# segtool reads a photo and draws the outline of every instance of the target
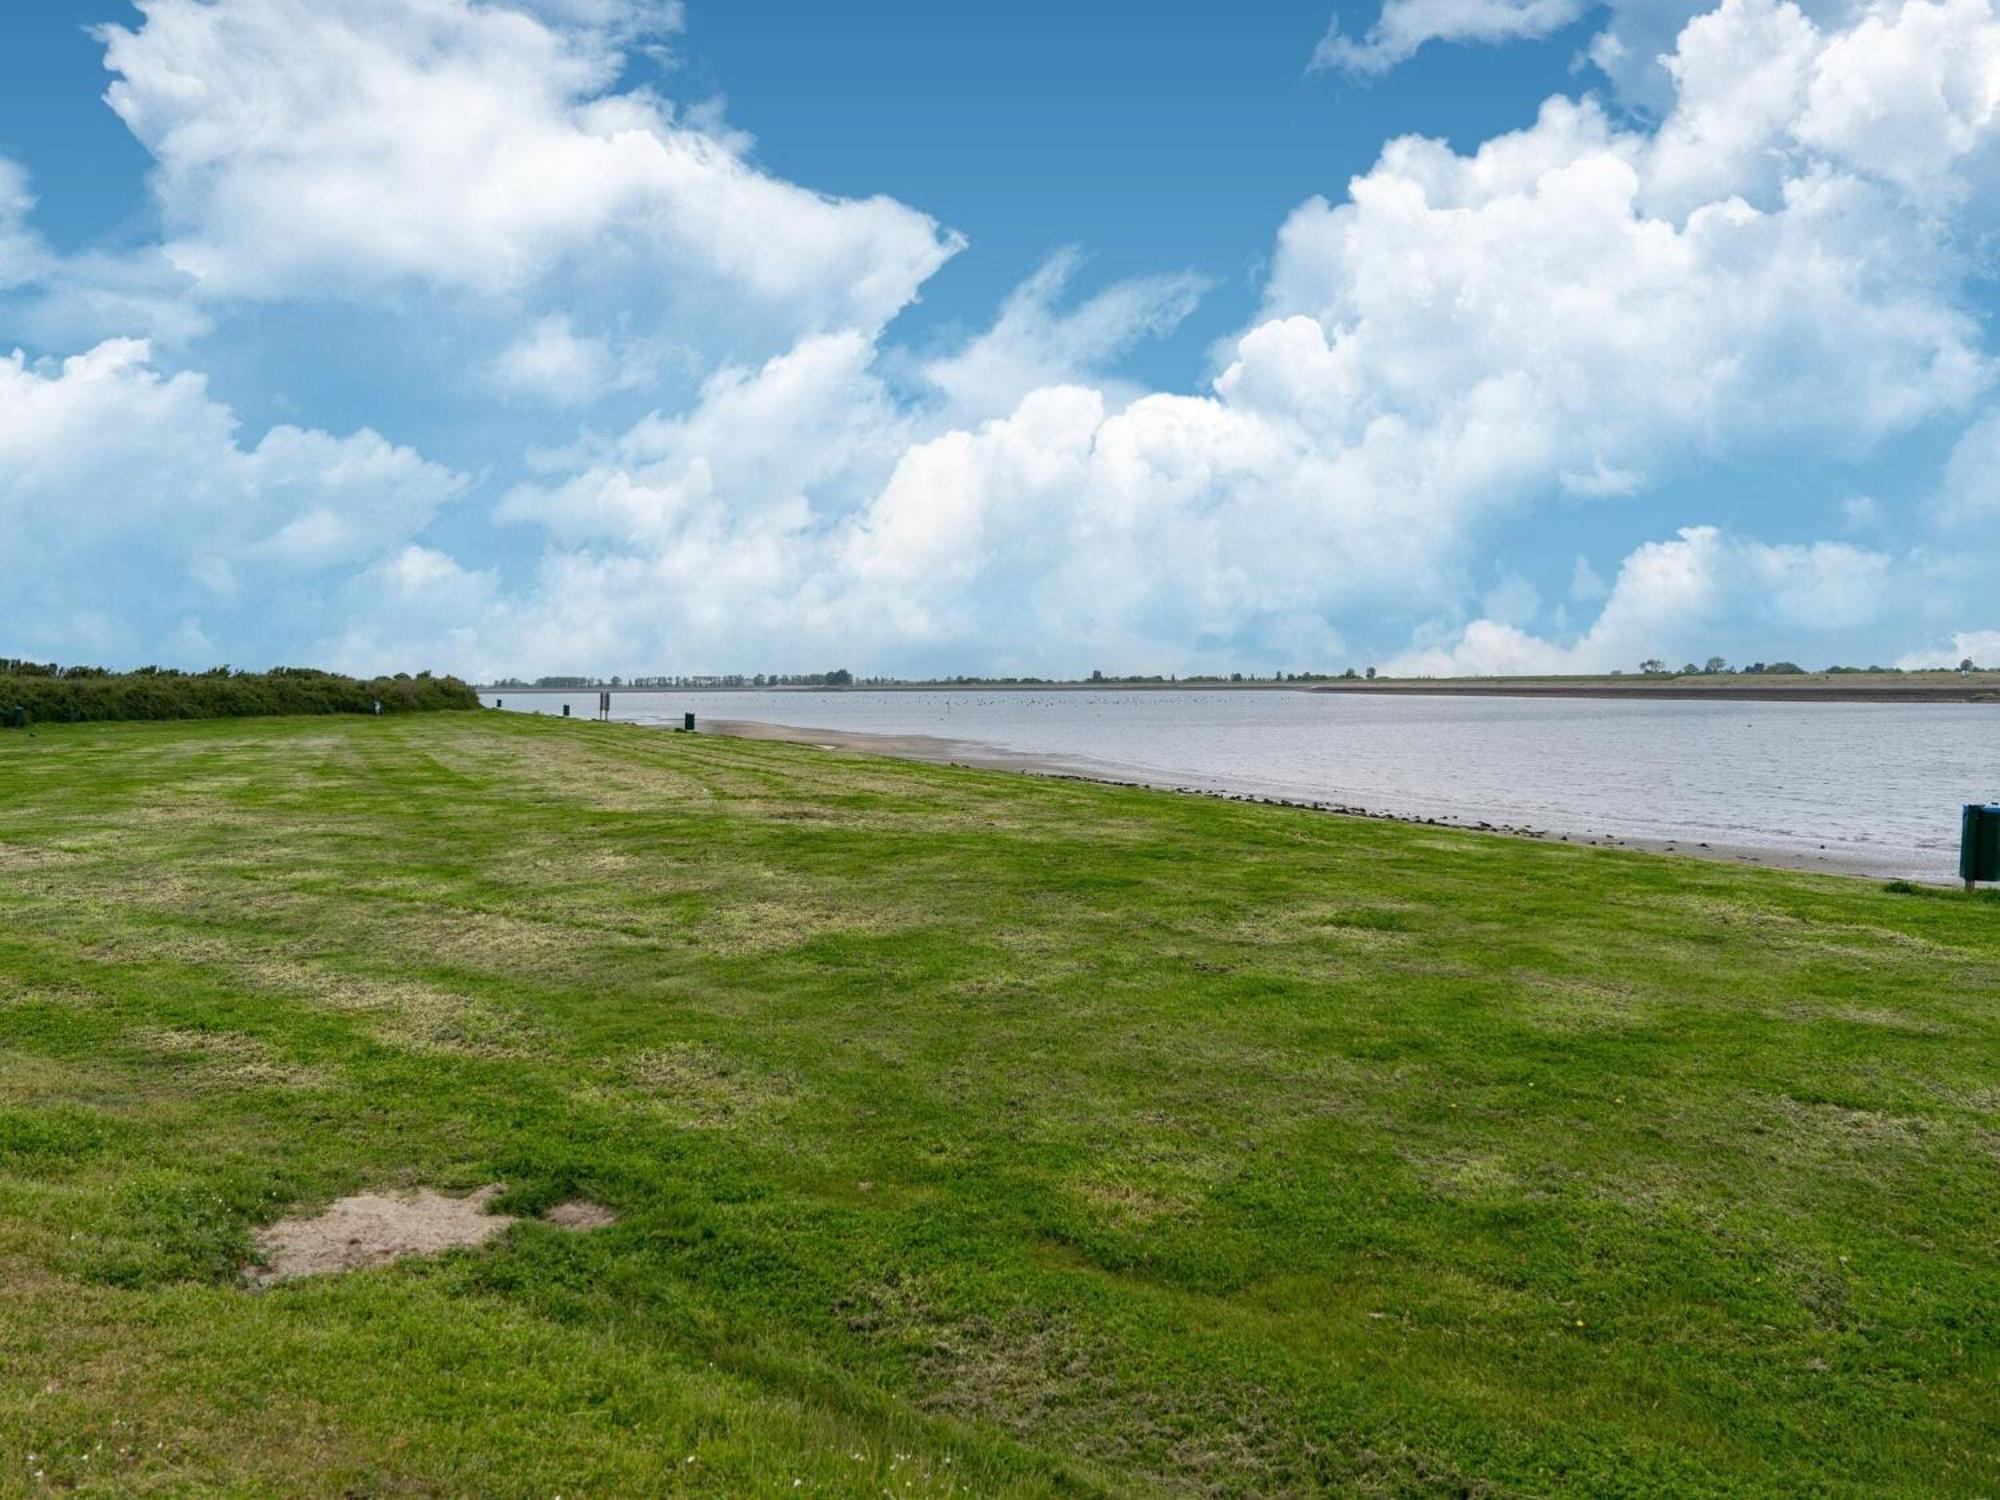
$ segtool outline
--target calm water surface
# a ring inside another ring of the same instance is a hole
[[[1534,827],[1574,838],[1676,840],[1884,875],[1940,880],[1955,876],[1959,807],[1966,801],[2000,801],[2000,704],[1764,703],[1336,695],[1287,692],[702,692],[613,695],[614,718],[678,726],[683,714],[833,730],[938,736],[1033,756],[1087,774],[1354,806],[1389,814]],[[597,696],[502,694],[506,708],[592,716]]]

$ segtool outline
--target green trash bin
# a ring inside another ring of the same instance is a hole
[[[1975,883],[2000,881],[2000,805],[1967,804],[1963,810],[1960,874],[1969,888]]]

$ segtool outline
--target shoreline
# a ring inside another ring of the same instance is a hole
[[[618,687],[475,687],[479,696],[578,696],[593,694],[785,696],[806,693],[864,694],[869,693],[1261,693],[1284,692],[1365,696],[1507,697],[1515,698],[1751,702],[1914,704],[2000,704],[2000,681],[1984,672],[1975,681],[1842,681],[1832,677],[1759,683],[1742,679],[1694,681],[1670,679],[1655,685],[1643,680],[1433,679],[1218,682],[880,683],[848,686]]]
[[[1692,858],[1716,863],[1881,881],[1905,878],[1925,884],[1948,884],[1947,879],[1910,876],[1843,855],[1684,839],[1660,839],[1566,832],[1481,820],[1394,814],[1337,802],[1251,793],[1148,777],[1108,763],[1095,770],[1087,760],[1008,750],[976,742],[926,735],[826,729],[743,720],[714,719],[703,722],[697,731],[727,737],[805,745],[832,751],[875,755],[920,762],[1168,792],[1177,795],[1286,807],[1330,815],[1499,835],[1547,843]]]
[[[1989,685],[1917,684],[1872,686],[1823,683],[1759,686],[1732,684],[1716,686],[1595,683],[1469,682],[1461,685],[1444,680],[1418,683],[1319,684],[1305,690],[1317,693],[1388,696],[1489,697],[1754,702],[1885,703],[2000,703],[2000,687]]]

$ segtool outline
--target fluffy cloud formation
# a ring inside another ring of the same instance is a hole
[[[1266,300],[1267,317],[1306,314],[1332,333],[1333,359],[1310,384],[1314,408],[1350,434],[1388,411],[1419,420],[1439,413],[1485,382],[1519,382],[1525,408],[1549,425],[1537,441],[1564,447],[1561,469],[1600,477],[1575,488],[1605,493],[1637,487],[1625,471],[1657,461],[1663,446],[1697,442],[1720,448],[1746,431],[1824,430],[1870,440],[1929,414],[1962,408],[1988,377],[1978,324],[1958,306],[1941,249],[1881,186],[1813,164],[1785,182],[1765,209],[1727,188],[1679,217],[1648,212],[1656,161],[1649,138],[1614,130],[1594,104],[1552,99],[1533,128],[1489,141],[1468,157],[1418,137],[1395,141],[1339,207],[1317,199],[1294,214],[1282,232]]]
[[[679,9],[624,0],[546,0],[530,9],[457,0],[360,0],[332,7],[307,0],[140,0],[141,28],[103,27],[112,107],[157,160],[152,183],[168,228],[166,254],[206,299],[355,296],[409,284],[511,305],[563,287],[562,303],[604,315],[637,309],[726,342],[731,330],[755,329],[781,344],[813,330],[882,326],[959,245],[927,216],[885,198],[835,200],[761,173],[742,157],[743,142],[643,90],[614,91],[633,35],[672,30]]]
[[[56,254],[31,225],[35,199],[28,173],[16,162],[0,156],[0,313],[44,344],[73,347],[106,337],[139,335],[180,341],[207,330],[207,319],[182,299],[183,280],[153,252]]]
[[[553,481],[515,486],[498,507],[500,520],[540,522],[559,543],[610,543],[659,551],[698,536],[758,551],[757,537],[808,536],[814,523],[855,503],[858,483],[886,473],[907,437],[904,418],[873,371],[874,345],[864,335],[852,331],[810,338],[758,368],[726,367],[707,379],[694,410],[679,416],[650,415],[616,441],[540,457]],[[726,558],[705,556],[692,578],[714,565],[729,571]]]
[[[29,229],[28,220],[34,203],[26,171],[9,159],[0,156],[0,293],[37,278],[44,271],[46,252],[39,238]]]
[[[685,10],[682,0],[531,0],[527,8],[553,22],[589,28],[603,35],[607,41],[621,45],[637,42],[665,43],[685,28]]]
[[[578,436],[502,469],[493,519],[542,551],[532,567],[489,568],[450,554],[426,525],[467,482],[381,439],[277,429],[249,449],[196,375],[159,373],[136,345],[110,344],[58,371],[16,361],[0,400],[99,413],[104,467],[60,475],[61,451],[0,444],[0,490],[52,554],[77,563],[122,543],[86,509],[71,525],[56,496],[102,491],[145,538],[180,494],[202,545],[164,543],[140,615],[217,634],[215,605],[316,569],[317,646],[346,667],[417,661],[471,671],[793,669],[808,652],[887,670],[1046,670],[1053,666],[1324,666],[1420,627],[1400,666],[1433,672],[1594,668],[1725,647],[1732,629],[1803,641],[1894,627],[1925,641],[1971,626],[1993,563],[1816,540],[1812,521],[1754,539],[1699,525],[1634,550],[1608,589],[1567,540],[1553,573],[1488,563],[1492,536],[1542,507],[1632,508],[1705,472],[1798,449],[1858,458],[1888,437],[1963,419],[1987,398],[1993,374],[1963,249],[1993,152],[1999,26],[1989,0],[1896,0],[1835,21],[1781,0],[1729,0],[1685,26],[1666,61],[1660,123],[1647,130],[1593,99],[1551,98],[1530,125],[1464,152],[1421,136],[1392,140],[1340,200],[1310,199],[1284,221],[1254,321],[1221,346],[1212,382],[1190,395],[1131,389],[1114,372],[1135,341],[1173,330],[1203,291],[1193,275],[1145,277],[1072,300],[1078,256],[1058,253],[961,346],[918,354],[897,346],[891,321],[957,246],[929,217],[886,200],[829,200],[758,171],[739,137],[619,82],[632,48],[672,44],[679,8],[630,0],[143,1],[144,27],[106,31],[115,108],[158,159],[155,186],[187,304],[220,318],[245,299],[406,300],[494,353],[475,383],[491,399],[574,410]],[[1435,36],[1499,36],[1562,23],[1550,7],[1408,4],[1354,46],[1388,58]],[[1986,515],[1987,424],[1966,433],[1932,513],[1941,527]],[[693,368],[687,399],[631,419],[666,362]],[[0,176],[0,270],[24,227],[25,187]],[[1604,603],[1580,634],[1543,608],[1568,587],[1567,607]],[[1914,620],[1905,598],[1922,591],[1944,612]]]
[[[282,616],[288,607],[277,593],[363,562],[421,530],[468,482],[367,430],[343,438],[290,426],[275,427],[251,448],[239,443],[236,418],[194,374],[165,375],[152,367],[143,341],[112,341],[54,366],[31,365],[19,354],[0,360],[0,522],[19,556],[35,560],[11,588],[10,635],[21,647],[52,653],[85,649],[147,658],[177,632],[196,649],[209,649],[200,621],[254,602]]]
[[[1827,541],[1802,547],[1731,538],[1712,527],[1684,528],[1674,540],[1645,544],[1625,560],[1595,623],[1569,645],[1538,638],[1503,620],[1485,617],[1470,624],[1452,645],[1410,651],[1388,663],[1392,674],[1439,676],[1633,671],[1645,659],[1706,659],[1720,627],[1749,609],[1749,623],[1784,641],[1871,625],[1888,610],[1895,581],[1895,560],[1883,553]]]
[[[698,577],[754,639],[830,633],[871,650],[1001,663],[1018,644],[1082,640],[1143,656],[1261,651],[1303,661],[1340,649],[1339,619],[1364,609],[1448,609],[1484,523],[1552,491],[1605,503],[1734,452],[1801,438],[1860,452],[1884,435],[1966,408],[1989,380],[1978,324],[1957,305],[1951,259],[1899,188],[1820,158],[1799,158],[1752,203],[1748,169],[1722,171],[1693,195],[1665,127],[1657,137],[1619,129],[1591,102],[1551,99],[1534,125],[1462,155],[1433,140],[1398,139],[1338,205],[1314,199],[1285,222],[1259,321],[1240,337],[1211,394],[1118,400],[1092,384],[1040,385],[991,420],[940,433],[885,398],[858,339],[835,360],[807,345],[753,377],[729,371],[696,409],[562,480],[509,496],[506,515],[545,523],[630,633],[621,650],[643,656],[647,639],[701,637],[666,605]],[[1589,661],[1626,651],[1647,566],[1699,551],[1711,589],[1779,600],[1759,618],[1808,632],[1852,623],[1873,567],[1853,548],[1738,548],[1723,567],[1713,532],[1690,532],[1616,590],[1596,631],[1561,651]],[[731,408],[770,385],[795,402],[805,370],[813,400],[761,425],[795,432],[807,452],[866,450],[866,463],[831,457],[817,476],[771,476],[735,461]],[[1007,390],[1021,378],[973,378],[1015,343],[1050,345],[1046,307],[1061,263],[1011,301],[995,330],[937,369],[939,386]],[[1694,31],[1676,70],[1695,115],[1765,90],[1712,35]],[[1734,0],[1719,13],[1728,26],[1816,31],[1785,6]],[[1519,623],[1471,632],[1475,647],[1537,652]],[[865,478],[908,443],[872,491]]]
[[[2000,522],[2000,410],[1988,413],[1961,434],[1946,463],[1937,507],[1942,520],[1956,528],[1981,522]]]
[[[992,328],[953,352],[925,364],[923,378],[944,396],[955,414],[975,419],[1005,411],[1038,387],[1080,378],[1104,379],[1117,359],[1142,340],[1170,333],[1193,311],[1207,284],[1194,274],[1160,275],[1121,282],[1067,311],[1058,304],[1081,264],[1081,254],[1072,248],[1057,252],[1008,298]]]
[[[1903,187],[1921,201],[1965,197],[1993,165],[1995,113],[2000,113],[2000,34],[1991,5],[1980,0],[1943,0],[1893,8],[1877,4],[1851,29],[1827,37],[1806,84],[1806,106],[1795,131],[1801,143]]]
[[[1766,203],[1812,159],[1892,187],[1919,209],[1937,213],[1964,201],[1993,172],[1996,111],[2000,111],[2000,31],[1989,0],[1921,0],[1869,7],[1851,27],[1824,29],[1796,6],[1759,0],[1732,0],[1689,22],[1665,66],[1677,85],[1677,101],[1653,148],[1651,204],[1668,214],[1731,193]]]
[[[1060,258],[1010,300],[992,331],[924,369],[944,409],[901,406],[882,383],[871,335],[809,339],[759,368],[725,368],[686,415],[658,418],[507,496],[503,516],[544,525],[555,540],[535,596],[509,604],[507,637],[602,661],[646,659],[670,642],[776,653],[798,639],[828,639],[896,665],[1042,666],[1050,643],[1088,642],[1103,660],[1221,663],[1242,652],[1299,664],[1342,650],[1341,620],[1380,611],[1449,613],[1486,526],[1548,496],[1610,504],[1707,463],[1801,439],[1859,454],[1885,435],[1968,409],[1991,378],[1980,325],[1958,301],[1959,264],[1936,212],[1978,142],[1866,156],[1828,101],[1857,97],[1820,84],[1845,40],[1774,0],[1730,0],[1687,31],[1671,65],[1680,103],[1653,134],[1619,127],[1591,100],[1551,99],[1533,125],[1462,154],[1422,137],[1395,140],[1339,204],[1313,199],[1283,226],[1258,321],[1237,339],[1208,395],[1132,395],[1051,372],[1094,363],[1146,325],[1170,323],[1187,291],[1168,281],[1126,288],[1063,319],[1051,310],[1071,264]],[[1693,527],[1628,559],[1597,623],[1574,640],[1530,635],[1538,594],[1522,580],[1497,594],[1505,608],[1407,661],[1437,671],[1620,664],[1717,628],[1732,609],[1751,625],[1812,636],[1880,619],[1891,560],[1845,544],[1768,545]],[[771,430],[792,435],[781,457],[762,441]],[[984,406],[992,415],[954,427],[949,418]]]
[[[642,386],[660,361],[643,343],[620,343],[608,337],[580,335],[567,315],[551,314],[538,320],[528,331],[502,350],[493,365],[489,379],[501,394],[530,398],[565,407],[584,405],[613,392]]]
[[[1310,67],[1315,71],[1340,71],[1363,75],[1384,73],[1412,57],[1429,41],[1490,43],[1544,38],[1580,19],[1590,7],[1589,0],[1386,0],[1377,19],[1359,40],[1345,34],[1337,13],[1314,51]]]
[[[1895,664],[1907,671],[1941,668],[1956,668],[1969,659],[1978,667],[1991,671],[2000,666],[2000,630],[1957,631],[1946,643],[1908,653]]]

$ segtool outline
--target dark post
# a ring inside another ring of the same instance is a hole
[[[1969,892],[1977,882],[2000,881],[2000,806],[1969,804],[1963,808],[1960,874]]]
[[[695,729],[696,719],[694,712],[687,712],[684,716],[684,723],[683,728],[684,732],[692,733]]]
[[[571,707],[566,701],[562,706],[562,717],[570,717]]]

